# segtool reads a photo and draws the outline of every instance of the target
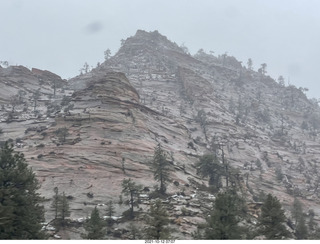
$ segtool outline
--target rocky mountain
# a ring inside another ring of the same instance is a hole
[[[139,30],[135,35],[126,39],[115,55],[93,70],[66,81],[48,71],[18,67],[0,68],[1,142],[10,139],[15,143],[16,149],[24,153],[28,162],[36,173],[42,185],[40,192],[48,200],[45,204],[47,222],[53,218],[53,212],[50,207],[54,187],[67,194],[71,207],[71,219],[75,227],[58,233],[64,238],[78,239],[83,228],[76,225],[89,215],[94,206],[98,206],[103,214],[106,208],[105,203],[110,200],[117,202],[121,193],[121,181],[129,177],[144,187],[143,200],[139,207],[140,217],[134,222],[142,228],[144,215],[150,204],[148,196],[157,183],[154,179],[151,164],[156,145],[160,143],[168,155],[172,167],[171,180],[167,190],[169,196],[167,200],[172,225],[176,230],[174,237],[181,239],[190,239],[198,224],[203,222],[214,197],[206,188],[208,180],[199,176],[195,166],[201,156],[207,153],[215,153],[226,161],[234,168],[248,200],[248,206],[257,206],[261,200],[261,192],[274,194],[280,200],[288,216],[295,196],[303,203],[305,212],[313,208],[317,221],[320,215],[319,200],[320,175],[318,171],[320,148],[319,140],[320,110],[316,102],[307,98],[302,89],[278,83],[263,70],[256,72],[244,66],[235,58],[225,54],[217,57],[200,49],[195,56],[190,55],[185,47],[180,47],[156,31],[150,32]],[[128,223],[120,221],[113,233],[115,239],[128,238],[127,227]],[[116,217],[121,217],[127,206],[116,204]]]

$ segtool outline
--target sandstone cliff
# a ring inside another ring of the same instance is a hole
[[[260,192],[271,193],[280,199],[289,217],[294,195],[303,202],[305,211],[312,209],[320,217],[319,198],[319,131],[320,111],[318,105],[312,100],[307,99],[303,91],[292,86],[282,86],[270,77],[243,67],[234,57],[224,56],[215,57],[202,51],[193,56],[157,32],[147,32],[139,30],[136,35],[125,40],[117,54],[90,72],[73,78],[66,83],[52,73],[35,69],[31,71],[23,67],[0,68],[1,102],[2,108],[0,126],[3,130],[0,140],[14,139],[18,150],[22,151],[41,181],[41,194],[46,197],[46,217],[49,222],[53,216],[50,206],[54,186],[69,195],[73,221],[88,216],[94,206],[99,205],[100,211],[105,211],[105,203],[110,200],[117,202],[121,191],[121,183],[124,178],[131,178],[145,187],[146,196],[156,183],[150,167],[155,146],[160,143],[167,152],[173,169],[171,174],[172,182],[168,187],[168,193],[173,195],[169,200],[174,205],[170,210],[173,225],[177,228],[177,238],[190,239],[197,223],[203,222],[212,197],[202,186],[207,185],[207,179],[200,178],[196,173],[195,163],[202,154],[215,151],[221,158],[223,152],[225,159],[237,170],[249,202],[259,202]],[[7,118],[13,107],[10,98],[22,89],[29,95],[16,105],[13,117]],[[79,239],[79,233],[67,232],[64,238]],[[120,217],[126,206],[116,205],[116,215]],[[146,212],[149,203],[146,198],[139,211]],[[181,207],[187,207],[191,214],[187,217],[182,214]],[[65,135],[59,134],[59,129],[66,129]],[[125,224],[119,224],[119,228],[126,229]],[[39,96],[34,96],[40,86]],[[142,226],[143,218],[137,220]],[[23,110],[24,103],[30,106]]]

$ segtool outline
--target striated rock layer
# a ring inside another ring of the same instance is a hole
[[[173,225],[177,228],[176,238],[190,239],[192,231],[196,230],[196,224],[202,222],[214,196],[205,191],[203,186],[207,184],[207,179],[201,178],[196,174],[195,164],[203,153],[217,153],[218,157],[224,158],[236,170],[255,217],[261,200],[261,192],[271,193],[279,198],[289,217],[292,203],[295,196],[303,202],[305,212],[311,208],[320,217],[319,198],[319,139],[320,109],[316,102],[307,98],[301,89],[291,86],[283,86],[267,75],[248,69],[233,57],[223,55],[216,57],[201,50],[193,56],[157,32],[147,32],[139,30],[136,35],[125,40],[118,53],[90,72],[74,77],[66,84],[57,76],[47,71],[17,67],[0,69],[1,102],[5,106],[1,112],[1,141],[18,138],[15,142],[16,148],[25,154],[41,182],[41,194],[46,197],[46,217],[49,222],[54,217],[50,207],[54,186],[69,196],[71,208],[71,219],[86,218],[97,204],[102,212],[107,208],[103,204],[110,200],[117,202],[121,191],[121,183],[124,178],[130,178],[144,186],[146,196],[155,184],[151,164],[155,146],[160,143],[167,152],[172,167],[171,182],[168,186],[168,193],[172,195],[165,203],[172,202],[174,207],[169,207]],[[29,94],[24,102],[30,105],[25,111],[20,103],[15,108],[14,116],[8,117],[13,108],[8,95],[16,94],[19,88],[19,79],[25,80],[24,88]],[[149,201],[145,199],[138,211],[143,214],[148,208]],[[81,235],[70,232],[64,233],[64,238],[78,239]],[[115,204],[117,217],[128,207]],[[35,105],[34,93],[40,88],[40,94]],[[183,215],[183,207],[189,210],[188,218]],[[135,221],[142,225],[143,216]]]

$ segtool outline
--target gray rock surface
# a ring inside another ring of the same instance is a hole
[[[105,205],[109,200],[118,201],[121,190],[121,183],[124,178],[132,178],[136,182],[150,189],[156,184],[150,167],[155,147],[159,142],[168,153],[173,170],[170,177],[179,184],[169,183],[168,193],[174,195],[183,192],[187,196],[168,199],[175,206],[170,211],[173,226],[179,231],[175,234],[177,238],[190,239],[197,223],[203,222],[214,196],[200,190],[199,186],[207,184],[207,180],[199,177],[194,166],[200,155],[222,147],[225,158],[239,172],[254,218],[258,211],[257,205],[259,192],[271,193],[279,198],[289,217],[294,195],[303,202],[305,211],[312,208],[319,217],[319,188],[320,176],[318,172],[320,151],[319,136],[320,109],[313,100],[308,100],[303,91],[292,86],[283,87],[270,77],[245,68],[233,57],[218,57],[200,52],[192,56],[157,32],[138,31],[136,35],[126,40],[117,54],[92,71],[65,81],[50,72],[36,69],[30,70],[21,66],[0,69],[0,104],[3,104],[0,114],[1,142],[13,138],[17,150],[24,153],[28,162],[36,173],[42,185],[40,192],[48,200],[45,204],[47,222],[53,218],[53,212],[50,208],[50,201],[54,193],[52,188],[57,187],[71,198],[71,217],[74,221],[89,216],[94,206],[98,205],[102,212],[106,209]],[[8,120],[9,113],[13,110],[12,96],[18,94],[19,90],[25,91],[23,102],[15,104],[13,116]],[[78,239],[81,235],[66,231],[58,234],[62,238]],[[146,212],[150,203],[147,197],[140,206],[142,214]],[[127,207],[116,204],[116,216],[120,216]],[[56,132],[60,128],[67,128],[66,138],[59,137]],[[40,87],[40,94],[34,109],[34,95]],[[126,224],[119,224],[118,228],[126,228]],[[217,150],[218,155],[222,155],[222,150]],[[142,218],[139,225],[143,226]]]

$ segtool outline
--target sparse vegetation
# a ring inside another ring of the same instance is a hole
[[[142,185],[138,185],[129,178],[130,179],[124,179],[122,183],[122,194],[125,194],[123,195],[128,196],[128,200],[124,202],[127,203],[125,204],[130,206],[128,217],[131,219],[134,218],[134,206],[138,206],[138,196],[142,189]]]
[[[161,144],[158,144],[154,152],[153,162],[152,166],[155,180],[159,182],[160,184],[159,191],[161,194],[165,194],[166,190],[166,185],[167,183],[170,179],[170,163],[167,159],[166,152],[162,149]]]
[[[28,167],[23,154],[14,152],[13,147],[6,143],[0,150],[0,217],[0,239],[13,239],[17,240],[34,239],[45,239],[47,235],[40,229],[42,228],[41,224],[44,220],[44,209],[41,203],[43,199],[37,191],[41,187],[33,171]]]
[[[60,142],[63,143],[66,141],[66,138],[69,134],[68,129],[65,127],[61,128],[60,128],[55,131],[55,133],[58,137]]]
[[[211,154],[206,154],[201,157],[197,165],[197,173],[204,177],[209,177],[209,184],[211,187],[213,191],[218,191],[221,187],[221,177],[223,170],[222,166],[219,161],[218,158]]]
[[[306,98],[307,88],[298,88],[290,84],[286,86],[284,78],[280,75],[277,81],[266,75],[267,64],[262,64],[257,73],[253,69],[252,59],[248,59],[247,69],[227,52],[216,57],[201,49],[192,57],[185,48],[172,43],[157,46],[157,42],[163,39],[159,33],[152,33],[158,38],[138,41],[133,36],[123,41],[120,53],[112,58],[110,50],[105,51],[106,64],[98,64],[95,71],[86,63],[80,71],[87,74],[64,83],[52,74],[46,77],[47,71],[26,71],[26,77],[16,78],[22,68],[16,67],[1,71],[4,75],[1,84],[5,86],[1,100],[0,143],[7,139],[30,158],[44,191],[50,188],[44,199],[35,193],[40,187],[32,172],[25,167],[22,153],[9,156],[10,146],[0,152],[0,234],[0,238],[33,239],[45,238],[40,228],[46,229],[51,239],[68,236],[89,239],[166,239],[170,238],[223,239],[320,239],[320,233],[317,203],[320,197],[319,145],[320,119],[319,100]],[[43,204],[50,212],[45,215],[54,218],[44,220]],[[280,201],[268,192],[274,192],[285,203],[282,208]],[[52,193],[50,186],[60,186],[61,195],[57,187]],[[143,189],[136,182],[142,182],[147,186]],[[153,151],[149,146],[160,142]],[[57,229],[48,229],[52,223]],[[122,72],[127,74],[128,80],[124,78]],[[116,194],[121,194],[117,203]],[[295,198],[292,209],[290,203]]]
[[[92,211],[91,214],[90,219],[85,222],[84,227],[87,233],[82,235],[82,238],[92,240],[99,240],[104,239],[104,238],[106,234],[106,230],[104,229],[105,225],[105,223],[99,214],[99,211],[96,206]]]
[[[156,240],[171,239],[170,234],[171,230],[168,227],[169,221],[168,214],[161,202],[161,200],[157,200],[152,204],[151,204],[149,212],[149,216],[147,220],[148,228],[147,226],[146,234],[145,238],[147,239]]]
[[[115,208],[111,199],[106,205],[107,205],[107,209],[106,213],[108,217],[107,222],[108,226],[111,226],[114,222],[112,218],[112,216],[113,216],[115,212]]]
[[[262,207],[261,212],[261,216],[260,214],[258,225],[259,229],[259,233],[263,235],[269,240],[271,240],[287,238],[291,237],[291,235],[284,225],[286,221],[286,217],[283,210],[281,205],[278,199],[270,194],[268,194],[266,199]]]
[[[205,228],[204,234],[204,238],[213,240],[216,239],[222,240],[229,239],[243,239],[248,234],[248,230],[240,226],[240,222],[241,222],[245,215],[245,207],[244,200],[233,190],[229,190],[218,194],[214,202],[212,211],[210,213],[210,217],[207,218],[207,222]]]

